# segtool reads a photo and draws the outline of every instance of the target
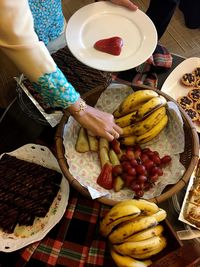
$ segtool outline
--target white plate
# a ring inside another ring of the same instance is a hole
[[[178,97],[182,96],[187,95],[188,91],[189,91],[189,87],[183,86],[180,82],[181,77],[186,73],[192,72],[195,68],[200,67],[200,58],[196,57],[194,57],[186,59],[177,66],[170,74],[165,81],[161,89],[162,91],[170,96],[175,100],[177,100]],[[197,132],[200,132],[200,127],[199,123],[194,122]]]
[[[106,1],[102,1],[87,5],[80,9],[69,19],[66,30],[66,37],[68,46],[73,55],[81,62],[95,69],[106,71],[123,71],[137,66],[146,61],[154,51],[157,44],[157,33],[154,24],[146,14],[139,10],[135,11],[132,11],[124,7],[118,6]],[[101,39],[107,38],[117,36],[122,37],[124,45],[121,53],[119,56],[115,56],[98,51],[92,47],[95,42]]]
[[[0,232],[0,251],[8,252],[12,252],[22,248],[32,243],[40,240],[44,238],[49,231],[58,223],[63,216],[66,209],[68,203],[69,193],[69,184],[63,176],[59,193],[60,200],[56,200],[58,205],[56,208],[56,212],[50,208],[50,212],[48,212],[49,216],[48,215],[48,220],[43,229],[39,231],[28,237],[17,237],[13,234],[7,234],[1,231]],[[42,166],[50,168],[60,172],[60,168],[56,159],[49,149],[47,147],[33,144],[28,144],[16,150],[7,154],[13,155],[20,159],[26,160],[32,162],[42,165]],[[44,223],[43,219],[40,221]]]

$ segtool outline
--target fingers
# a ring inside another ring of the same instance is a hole
[[[107,132],[105,132],[104,136],[101,137],[103,137],[109,141],[111,141],[115,138],[114,137],[111,133]]]
[[[129,0],[112,0],[110,1],[114,3],[114,4],[123,6],[129,9],[134,11],[138,9],[138,7]]]
[[[122,128],[115,124],[114,124],[113,128],[120,136],[123,132]]]
[[[114,128],[113,130],[110,134],[112,135],[114,139],[118,139],[119,137],[120,136],[118,132],[114,131]]]

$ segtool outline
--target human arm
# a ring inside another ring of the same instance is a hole
[[[110,140],[114,139],[111,134],[116,134],[117,137],[120,132],[120,128],[116,130],[112,127],[115,127],[114,121],[112,115],[106,113],[107,117],[103,116],[106,115],[88,106],[85,111],[78,115],[74,115],[73,112],[78,104],[80,99],[80,95],[66,79],[63,74],[56,65],[45,46],[44,43],[39,41],[34,29],[32,15],[28,4],[28,0],[0,0],[0,48],[17,66],[22,73],[32,81],[36,89],[42,96],[45,102],[49,102],[52,107],[59,106],[69,111],[75,118],[79,122],[86,128],[96,135],[100,135]]]

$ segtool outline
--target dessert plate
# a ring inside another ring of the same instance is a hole
[[[63,216],[66,209],[68,203],[69,193],[69,184],[67,180],[63,177],[61,182],[60,189],[57,196],[54,200],[46,217],[40,219],[35,223],[31,226],[24,226],[21,230],[21,235],[17,237],[14,233],[10,234],[4,232],[0,229],[0,251],[7,252],[12,252],[22,248],[32,243],[40,240],[44,238],[49,231],[58,223]],[[39,164],[45,167],[53,169],[60,172],[60,169],[56,159],[49,149],[44,146],[32,144],[28,144],[21,147],[14,151],[7,153],[20,159]]]
[[[170,96],[175,100],[177,100],[178,97],[183,96],[188,94],[190,87],[187,87],[181,84],[180,81],[181,77],[186,73],[190,73],[191,72],[196,68],[200,66],[200,58],[198,57],[194,57],[186,59],[177,66],[170,74],[165,81],[161,89],[162,91]],[[194,122],[195,127],[198,133],[199,131],[200,133],[200,123]]]
[[[124,7],[116,5],[106,1],[101,1],[84,6],[71,16],[67,24],[66,31],[66,38],[69,49],[76,58],[83,63],[93,68],[105,71],[123,71],[138,66],[149,58],[153,52],[157,44],[157,33],[154,24],[146,14],[140,10],[132,11]],[[98,51],[93,47],[95,42],[102,39],[109,38],[115,36],[121,37],[123,41],[123,45],[121,53],[119,56],[115,56]]]

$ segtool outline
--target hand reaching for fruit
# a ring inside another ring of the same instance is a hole
[[[91,106],[87,105],[85,109],[80,112],[76,113],[77,112],[73,110],[75,105],[73,105],[68,108],[68,110],[73,116],[76,121],[82,125],[82,127],[86,129],[95,136],[101,136],[108,140],[109,141],[111,141],[115,138],[119,138],[120,134],[122,134],[122,130],[119,126],[115,124],[114,119],[112,114],[105,112],[102,111]]]

